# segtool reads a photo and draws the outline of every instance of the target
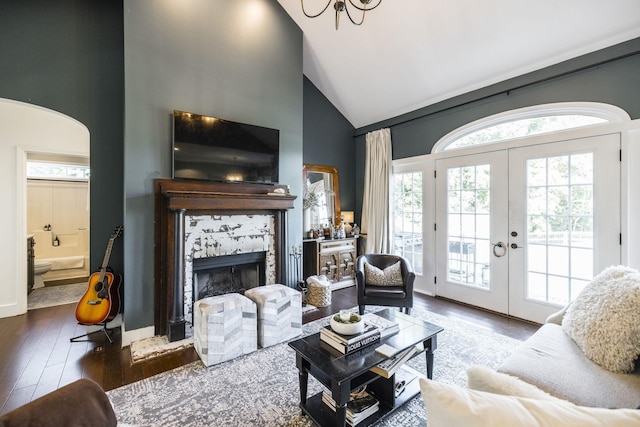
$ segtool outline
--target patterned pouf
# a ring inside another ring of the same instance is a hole
[[[199,300],[194,305],[194,348],[205,365],[209,366],[229,360],[244,354],[251,353],[257,349],[257,312],[255,303],[248,298],[236,293],[230,293],[224,295],[209,297]]]
[[[263,348],[280,343],[297,336],[302,333],[302,307],[301,292],[281,284],[274,284],[272,285],[260,286],[245,291],[245,296],[249,298],[255,302],[257,306],[258,322],[258,344]]]

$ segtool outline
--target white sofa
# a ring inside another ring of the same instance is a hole
[[[565,332],[561,325],[566,309],[548,318],[546,323],[503,362],[497,371],[515,376],[558,398],[583,406],[610,408],[640,408],[640,368],[631,373],[614,373],[591,361],[569,336]]]

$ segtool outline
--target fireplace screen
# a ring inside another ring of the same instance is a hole
[[[244,254],[230,255],[193,259],[193,271],[194,301],[207,297],[236,292],[241,293],[251,288],[265,284],[265,267],[266,251]]]

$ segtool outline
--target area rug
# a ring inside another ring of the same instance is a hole
[[[295,352],[284,342],[209,368],[199,361],[108,392],[119,422],[139,426],[292,426],[309,427],[314,424],[299,410],[298,372],[295,366]],[[444,331],[438,336],[438,348],[435,354],[434,380],[466,386],[466,368],[474,364],[495,368],[520,345],[520,341],[501,335],[462,320],[445,317],[414,308],[412,315],[443,327]],[[422,399],[419,394],[377,425],[386,427],[399,426],[424,426],[427,418]],[[307,335],[318,331],[330,321],[328,317],[304,325],[303,334]],[[421,354],[407,363],[421,372],[426,372],[425,359]],[[323,386],[309,376],[308,397],[323,390]]]
[[[87,283],[82,283],[45,287],[34,289],[28,296],[28,310],[42,308],[71,303],[77,303],[83,296],[87,289]]]

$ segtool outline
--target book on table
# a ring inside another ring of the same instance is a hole
[[[377,365],[370,369],[373,372],[385,378],[389,378],[407,361],[416,353],[416,346],[412,346],[400,352],[399,352],[393,356],[388,358],[377,364]]]
[[[362,333],[351,335],[344,335],[338,334],[332,330],[330,326],[325,326],[320,333],[320,339],[334,348],[343,354],[348,354],[364,347],[375,343],[380,340],[380,332],[378,328],[365,323],[365,327]]]
[[[365,390],[360,392],[353,393],[347,405],[347,412],[346,416],[348,424],[352,426],[356,425],[375,413],[379,410],[379,401]],[[334,411],[336,410],[336,404],[330,393],[326,390],[323,390],[322,399],[325,404]]]
[[[381,339],[383,339],[399,331],[399,324],[393,321],[382,317],[374,313],[365,313],[362,317],[366,324],[372,325],[377,327],[380,331]]]

